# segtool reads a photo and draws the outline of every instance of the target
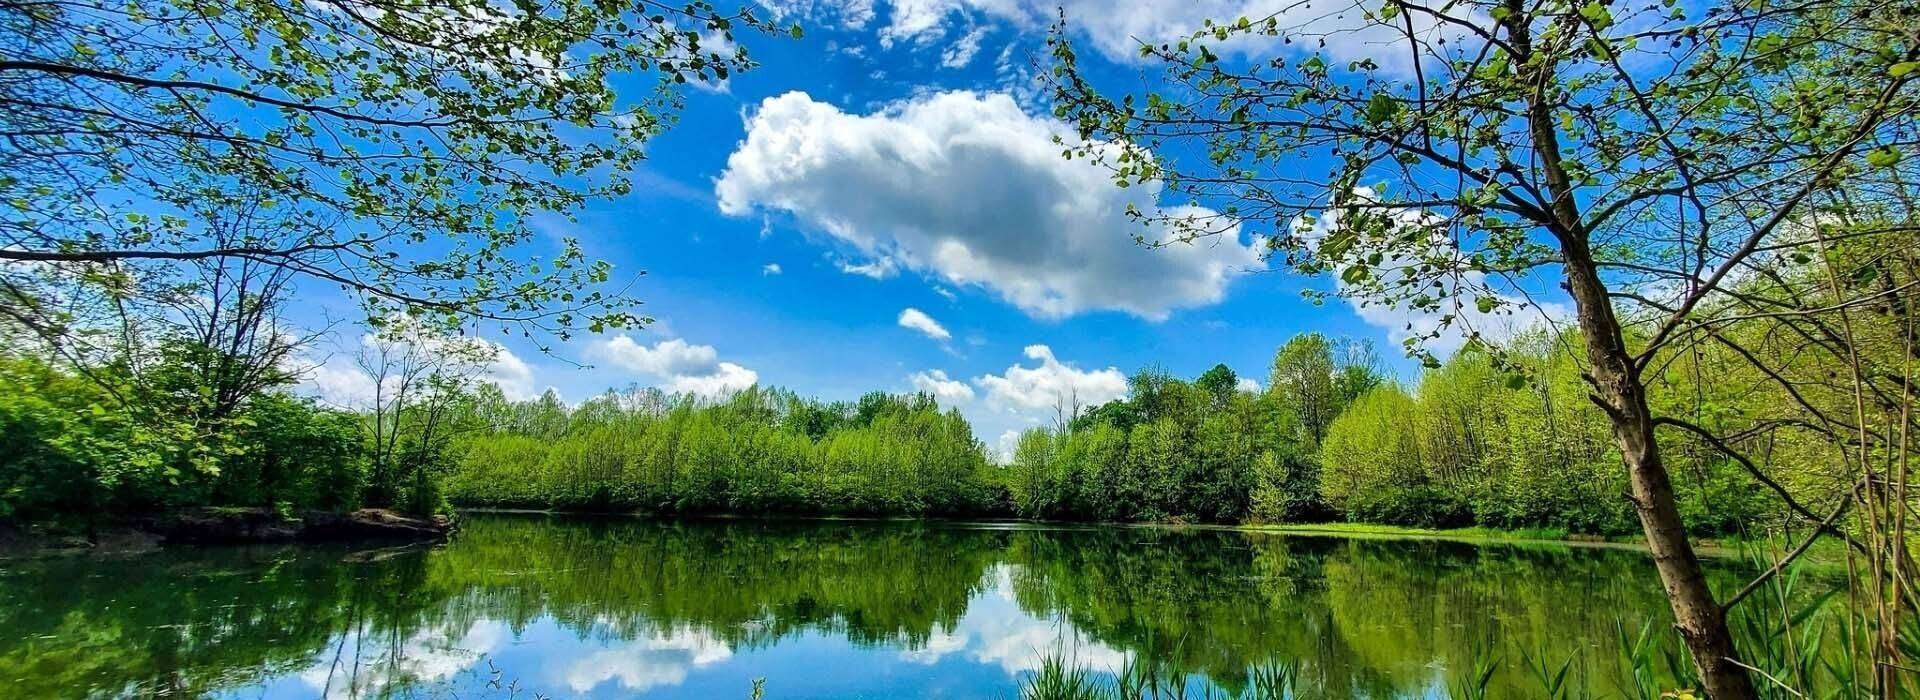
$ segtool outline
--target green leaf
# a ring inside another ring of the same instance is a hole
[[[1369,123],[1379,125],[1388,123],[1401,111],[1402,107],[1398,101],[1384,93],[1376,93],[1370,99],[1366,108],[1366,117]]]
[[[1852,271],[1851,278],[1857,284],[1867,284],[1872,282],[1879,277],[1879,269],[1871,265],[1864,265]]]
[[[1903,154],[1889,146],[1871,150],[1866,155],[1866,160],[1869,165],[1876,167],[1890,167],[1900,162],[1903,158]]]
[[[1896,63],[1889,67],[1888,72],[1891,76],[1897,78],[1902,77],[1920,67],[1920,61],[1908,61],[1906,62]]]
[[[1593,27],[1596,31],[1605,29],[1612,24],[1611,14],[1607,7],[1597,0],[1593,0],[1581,7],[1580,13]]]

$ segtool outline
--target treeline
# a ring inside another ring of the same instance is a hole
[[[447,494],[460,505],[545,507],[685,514],[782,512],[787,513],[887,515],[973,515],[1002,512],[1002,499],[983,447],[958,411],[941,411],[930,396],[871,393],[854,402],[819,403],[781,390],[750,388],[720,400],[667,395],[650,388],[603,394],[570,409],[550,392],[536,401],[512,402],[484,387],[473,409],[482,429],[457,439],[458,467],[447,482]]]
[[[1339,343],[1309,332],[1279,349],[1263,391],[1236,391],[1232,370],[1219,365],[1189,383],[1152,369],[1133,376],[1128,398],[1093,408],[1064,428],[1035,429],[1021,437],[1006,476],[1018,515],[1053,519],[1301,522],[1332,519],[1428,527],[1545,528],[1596,534],[1628,534],[1637,528],[1620,459],[1605,418],[1587,397],[1577,357],[1545,335],[1522,338],[1495,354],[1473,343],[1422,375],[1410,389],[1382,375],[1364,344]],[[1752,478],[1721,454],[1681,447],[1671,454],[1682,511],[1688,527],[1699,533],[1729,534],[1780,508],[1769,493],[1754,488]],[[1669,387],[1684,395],[1714,389],[1710,384]]]
[[[1636,527],[1624,475],[1605,417],[1588,401],[1577,357],[1543,334],[1510,343],[1498,353],[1471,344],[1406,388],[1383,375],[1370,347],[1309,333],[1279,348],[1262,389],[1251,391],[1223,364],[1189,381],[1152,368],[1133,375],[1127,398],[1071,413],[1063,424],[1022,434],[1007,464],[995,464],[964,418],[926,395],[871,393],[851,402],[823,402],[757,386],[720,399],[668,395],[652,388],[610,392],[570,407],[552,393],[517,402],[462,373],[458,347],[419,340],[374,344],[359,362],[385,391],[354,411],[325,407],[287,390],[297,377],[285,370],[259,371],[237,384],[233,366],[280,366],[257,357],[208,353],[189,341],[162,344],[136,374],[109,363],[70,371],[22,354],[0,359],[0,519],[90,526],[102,518],[207,504],[299,510],[383,506],[424,515],[457,505],[688,514],[758,513],[991,517],[1094,521],[1297,522],[1341,520],[1436,527],[1554,528],[1577,533],[1625,534]],[[1720,452],[1682,443],[1670,451],[1683,516],[1696,533],[1729,533],[1781,511],[1776,498]],[[1665,397],[1714,392],[1725,376],[1668,372]],[[1790,461],[1774,477],[1794,484]]]
[[[1517,342],[1498,356],[1471,345],[1438,368],[1424,373],[1411,390],[1387,382],[1360,396],[1332,423],[1319,454],[1323,464],[1321,492],[1326,501],[1354,520],[1439,526],[1475,524],[1506,528],[1543,526],[1588,533],[1623,534],[1637,531],[1626,475],[1605,416],[1590,402],[1578,359],[1542,335]],[[1724,454],[1680,440],[1668,453],[1678,505],[1688,529],[1705,534],[1729,534],[1780,511],[1778,502]],[[1685,383],[1668,388],[1685,397],[1716,390],[1713,386]]]
[[[1636,528],[1625,475],[1605,418],[1587,399],[1577,357],[1544,333],[1518,339],[1496,353],[1473,343],[1405,387],[1384,375],[1370,346],[1308,332],[1278,349],[1263,388],[1248,391],[1232,370],[1220,364],[1189,382],[1153,367],[1130,377],[1128,397],[1084,410],[1069,408],[1064,424],[1023,433],[1006,464],[995,464],[964,418],[926,395],[871,393],[854,402],[820,402],[782,390],[754,388],[720,399],[668,395],[648,388],[609,392],[571,408],[551,392],[533,401],[510,401],[489,385],[463,395],[448,424],[444,494],[454,505],[687,514],[758,513],[996,517],[1113,522],[1315,522],[1337,520],[1431,527],[1541,528],[1591,534],[1628,534]],[[1685,524],[1699,534],[1729,534],[1780,512],[1779,502],[1723,454],[1681,442],[1670,453]],[[1667,396],[1714,390],[1713,382],[1697,374],[1668,376]]]
[[[426,516],[450,509],[440,485],[453,466],[452,439],[475,425],[474,377],[494,346],[430,332],[418,324],[399,322],[365,338],[353,364],[375,388],[351,409],[329,406],[293,391],[304,372],[311,370],[299,356],[313,341],[290,333],[277,320],[278,297],[251,290],[182,307],[181,320],[115,332],[107,346],[56,345],[0,327],[0,509],[0,524],[88,531],[165,511],[206,506],[268,508],[290,516],[306,510],[340,511],[367,506]],[[223,280],[252,276],[217,264],[210,275]]]
[[[1366,345],[1337,346],[1317,333],[1297,337],[1279,350],[1273,362],[1269,391],[1241,392],[1235,372],[1220,364],[1189,383],[1158,369],[1143,370],[1130,378],[1128,398],[1093,407],[1062,428],[1029,430],[1019,441],[1006,476],[1015,510],[1022,516],[1053,519],[1236,522],[1252,518],[1279,521],[1327,519],[1330,513],[1318,490],[1318,467],[1312,451],[1342,406],[1383,380]]]

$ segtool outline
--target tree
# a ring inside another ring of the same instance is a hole
[[[627,192],[645,141],[668,124],[686,83],[721,80],[754,64],[733,33],[773,29],[749,11],[722,11],[707,3],[456,0],[424,4],[371,0],[81,1],[0,6],[0,204],[0,318],[57,342],[71,335],[77,286],[116,302],[143,291],[180,262],[226,260],[276,268],[311,283],[339,286],[363,300],[372,319],[399,311],[448,328],[474,316],[529,335],[623,326],[642,321],[622,293],[604,290],[611,265],[588,257],[570,238],[551,256],[530,257],[534,218],[547,212],[568,215],[589,199]],[[650,95],[618,92],[614,79],[635,72],[654,77]],[[219,226],[243,213],[248,226]]]
[[[1342,345],[1340,356],[1336,360],[1337,371],[1334,380],[1334,390],[1337,400],[1342,407],[1350,404],[1362,394],[1385,380],[1379,359],[1370,340],[1349,340]]]
[[[1229,403],[1237,390],[1238,378],[1232,369],[1223,364],[1217,364],[1195,379],[1194,385],[1210,403],[1210,407],[1216,410],[1223,408]]]
[[[1807,0],[1715,6],[1703,12],[1673,3],[1482,0],[1441,4],[1391,0],[1345,9],[1360,27],[1333,35],[1283,14],[1210,23],[1186,39],[1141,46],[1142,57],[1161,66],[1173,88],[1137,99],[1105,97],[1078,68],[1070,41],[1055,35],[1057,113],[1078,131],[1069,153],[1109,164],[1121,183],[1161,182],[1171,192],[1220,204],[1218,214],[1131,212],[1172,229],[1163,245],[1184,244],[1250,223],[1271,225],[1275,248],[1300,270],[1337,274],[1342,295],[1431,315],[1441,322],[1409,342],[1450,332],[1482,337],[1501,315],[1532,308],[1528,275],[1556,276],[1572,305],[1592,399],[1608,417],[1636,510],[1681,632],[1710,696],[1738,700],[1755,695],[1681,522],[1657,427],[1691,425],[1680,417],[1655,414],[1647,375],[1687,343],[1730,343],[1729,327],[1754,318],[1830,316],[1828,336],[1845,340],[1844,319],[1795,299],[1742,294],[1738,281],[1776,274],[1780,260],[1823,258],[1837,244],[1878,239],[1884,247],[1912,230],[1911,184],[1920,140],[1915,124],[1920,46],[1914,3]],[[1223,61],[1221,42],[1260,40],[1305,46],[1392,39],[1392,50],[1341,66],[1309,48],[1299,60]],[[1851,289],[1826,300],[1840,311],[1912,289]],[[1865,221],[1842,212],[1853,197],[1866,197],[1881,214]],[[1912,451],[1904,418],[1886,442],[1901,456]],[[1156,158],[1185,146],[1206,157]],[[1326,172],[1304,172],[1302,163],[1328,163]],[[1853,483],[1873,483],[1869,469]]]
[[[1271,366],[1268,390],[1276,395],[1284,409],[1291,410],[1302,439],[1310,446],[1318,446],[1324,438],[1328,427],[1342,408],[1336,385],[1336,373],[1331,344],[1326,337],[1318,333],[1303,333],[1295,336],[1277,351]]]
[[[460,410],[466,402],[466,391],[499,352],[498,346],[476,338],[443,335],[430,328],[403,320],[388,324],[381,332],[365,337],[354,362],[370,381],[372,393],[364,410],[369,428],[369,502],[383,506],[395,505],[419,514],[428,514],[440,507],[435,471],[447,468],[449,442],[456,432],[455,419],[473,412]],[[530,427],[552,429],[535,419]]]
[[[1392,499],[1397,492],[1425,485],[1426,479],[1416,433],[1408,429],[1407,418],[1415,413],[1415,402],[1399,386],[1389,383],[1368,391],[1334,421],[1326,443],[1321,448],[1323,463],[1320,486],[1329,503],[1344,508],[1354,499]]]

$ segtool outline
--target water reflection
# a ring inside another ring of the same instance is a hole
[[[1573,677],[1596,693],[1613,693],[1617,629],[1663,624],[1664,604],[1650,566],[1641,553],[1553,547],[1474,546],[1434,541],[1382,541],[1125,528],[1064,530],[869,523],[650,523],[636,520],[474,516],[458,539],[443,547],[370,553],[318,547],[182,550],[122,559],[51,560],[0,564],[0,668],[18,697],[215,696],[240,697],[626,697],[746,698],[755,678],[765,678],[769,697],[1005,697],[1050,653],[1105,673],[1136,663],[1237,692],[1250,666],[1276,660],[1294,664],[1312,696],[1422,697],[1436,695],[1488,650],[1516,650],[1573,663]],[[1525,696],[1530,685],[1520,664],[1508,663],[1495,675],[1493,697]]]

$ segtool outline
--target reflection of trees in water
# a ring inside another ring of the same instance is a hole
[[[544,616],[581,635],[610,641],[675,636],[694,629],[731,648],[764,646],[805,629],[840,635],[857,645],[923,648],[935,631],[953,628],[1004,548],[1004,533],[927,527],[745,522],[666,524],[614,519],[568,520],[473,517],[457,541],[443,548],[343,563],[346,550],[318,547],[180,549],[119,561],[84,559],[35,561],[8,567],[0,584],[0,666],[23,680],[9,688],[21,697],[62,697],[90,687],[103,696],[171,691],[186,697],[297,673],[340,656],[343,672],[391,676],[354,683],[390,687],[408,682],[414,665],[380,657],[457,646],[460,637],[483,623],[503,623],[516,634]]]
[[[197,550],[169,551],[127,560],[72,559],[9,563],[0,584],[0,665],[11,679],[7,692],[11,697],[70,697],[91,688],[95,696],[197,695],[303,669],[341,633],[354,628],[384,629],[415,626],[438,602],[405,594],[424,584],[419,557],[403,557],[367,567],[341,567],[341,551],[326,549],[296,551],[283,548],[223,548],[213,557]]]
[[[521,625],[547,614],[566,627],[626,638],[653,630],[698,626],[736,647],[763,646],[802,629],[836,633],[859,645],[924,646],[935,629],[951,629],[986,582],[983,575],[999,555],[1003,534],[950,528],[858,524],[743,522],[661,524],[619,519],[595,519],[578,526],[556,526],[544,520],[486,518],[474,522],[459,542],[430,558],[431,584],[444,589],[480,591],[471,612]]]
[[[1303,690],[1324,697],[1391,697],[1445,690],[1452,671],[1467,669],[1489,647],[1506,655],[1491,687],[1494,697],[1523,697],[1532,682],[1516,654],[1519,649],[1557,663],[1575,658],[1575,673],[1596,692],[1611,691],[1616,621],[1632,630],[1666,610],[1659,586],[1642,553],[1546,547],[1479,546],[1439,541],[1398,541],[1253,535],[1223,532],[1125,531],[1022,536],[1014,540],[1009,556],[1022,568],[1014,583],[1023,608],[1061,615],[1102,643],[1131,650],[1164,667],[1205,675],[1236,692],[1250,667],[1278,660],[1296,665]]]
[[[1473,546],[1433,541],[1379,541],[1147,529],[997,530],[923,524],[726,522],[651,523],[637,520],[476,517],[450,546],[343,563],[344,550],[309,548],[183,550],[114,562],[83,560],[31,562],[0,572],[0,665],[22,681],[10,690],[25,697],[73,694],[80,687],[114,695],[169,689],[188,695],[294,674],[340,656],[350,672],[380,675],[356,687],[388,689],[447,676],[444,666],[478,662],[473,654],[450,655],[481,629],[516,635],[541,619],[608,646],[607,653],[664,645],[689,658],[760,647],[808,630],[844,637],[854,644],[921,650],[955,630],[971,601],[994,583],[1004,563],[1015,603],[1029,615],[1063,619],[1081,636],[1173,673],[1202,673],[1237,691],[1249,666],[1278,660],[1295,664],[1310,695],[1383,697],[1423,692],[1471,665],[1475,648],[1494,640],[1505,648],[1611,664],[1615,620],[1637,629],[1644,615],[1665,615],[1658,584],[1639,552]],[[1495,696],[1524,695],[1525,673],[1511,654],[1494,681]],[[1578,671],[1596,690],[1610,690],[1607,673]]]

